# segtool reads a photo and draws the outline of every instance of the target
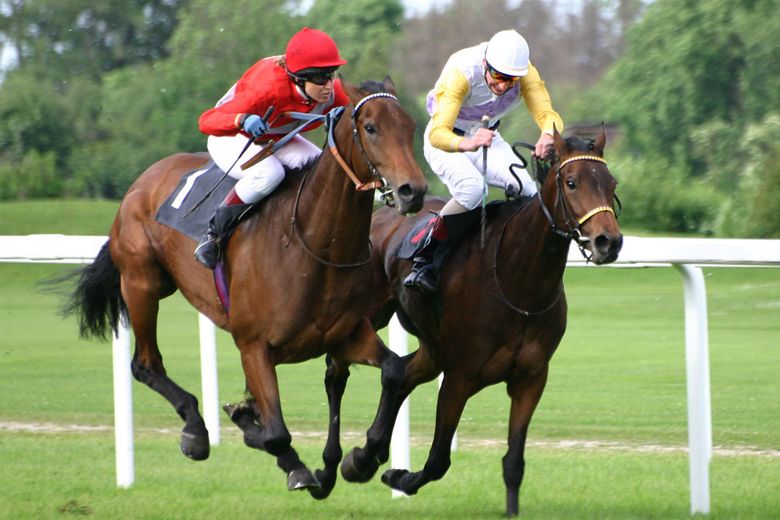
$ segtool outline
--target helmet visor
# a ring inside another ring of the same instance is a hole
[[[296,79],[313,83],[320,86],[324,85],[335,78],[335,72],[336,68],[312,68],[308,69],[305,69],[296,73],[290,73],[291,76]]]
[[[521,76],[513,76],[507,75],[493,68],[490,64],[486,62],[486,67],[488,72],[493,79],[500,82],[508,82],[513,85],[518,82],[521,78]]]

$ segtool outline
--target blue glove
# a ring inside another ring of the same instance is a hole
[[[262,117],[252,114],[244,117],[242,124],[242,129],[256,139],[267,132],[268,126]]]

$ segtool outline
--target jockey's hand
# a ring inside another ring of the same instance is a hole
[[[458,146],[460,151],[473,151],[477,150],[483,146],[489,147],[492,143],[493,138],[495,134],[495,131],[485,128],[479,128],[475,134],[475,135],[463,138]]]
[[[245,116],[241,124],[243,130],[249,134],[255,139],[266,133],[268,129],[268,125],[260,115],[251,114],[246,116]]]
[[[554,149],[553,142],[554,144],[553,136],[543,132],[535,145],[534,155],[541,159],[551,159],[553,155]]]

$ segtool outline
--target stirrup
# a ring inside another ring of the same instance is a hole
[[[195,259],[204,266],[212,270],[215,268],[220,256],[220,251],[216,236],[212,234],[208,234],[199,244],[196,248],[194,252]]]
[[[438,274],[435,267],[429,262],[415,262],[410,273],[403,281],[403,285],[410,289],[420,291],[427,294],[432,294],[437,292],[438,288]]]

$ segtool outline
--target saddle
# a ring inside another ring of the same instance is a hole
[[[183,176],[178,185],[159,208],[155,218],[158,222],[174,229],[195,240],[199,240],[207,230],[209,221],[215,210],[233,187],[237,181],[225,174],[213,161],[209,161],[206,165],[190,172]]]

